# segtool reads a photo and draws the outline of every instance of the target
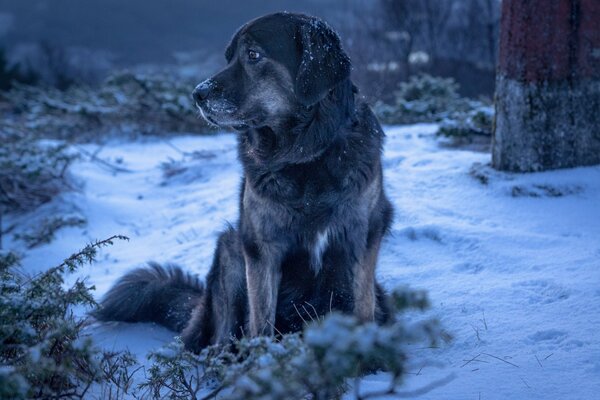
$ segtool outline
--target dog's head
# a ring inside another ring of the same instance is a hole
[[[265,126],[273,127],[286,122],[303,109],[309,108],[323,99],[340,82],[350,78],[350,62],[335,31],[319,19],[301,14],[275,13],[256,19],[243,26],[236,32],[226,50],[227,66],[215,75],[199,84],[193,92],[193,97],[204,118],[216,125],[240,130]]]

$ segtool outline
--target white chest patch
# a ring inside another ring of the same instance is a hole
[[[318,273],[322,266],[322,258],[323,254],[327,248],[329,240],[329,229],[325,229],[324,231],[318,232],[315,238],[311,251],[311,266],[315,273]]]

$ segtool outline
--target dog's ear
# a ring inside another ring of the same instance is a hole
[[[308,106],[316,103],[321,100],[338,84],[350,76],[351,66],[350,59],[342,48],[340,39],[336,32],[324,22],[316,20],[312,20],[300,25],[299,30],[299,46],[301,51],[300,62],[295,81],[295,93],[300,102]]]
[[[237,43],[238,36],[234,36],[226,47],[225,54],[226,61],[229,63],[233,57]]]
[[[225,56],[227,63],[231,62],[237,48],[240,36],[241,36],[243,31],[247,29],[248,24],[249,23],[245,24],[236,31],[227,46],[225,52]]]

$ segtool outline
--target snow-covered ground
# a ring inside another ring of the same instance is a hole
[[[392,233],[383,244],[377,273],[386,288],[402,285],[428,290],[433,306],[428,315],[437,317],[454,340],[436,349],[411,349],[411,370],[406,383],[407,390],[417,389],[437,379],[452,375],[455,379],[421,397],[431,399],[594,399],[600,389],[600,180],[600,166],[525,175],[499,173],[488,168],[489,154],[444,148],[434,136],[436,125],[388,127],[384,161],[386,190],[397,211]],[[81,161],[72,169],[77,178],[85,182],[84,190],[64,196],[61,202],[76,205],[88,221],[86,229],[76,228],[62,229],[52,243],[29,252],[24,267],[33,272],[56,264],[88,241],[122,233],[132,238],[102,251],[101,261],[80,271],[79,276],[89,276],[100,297],[122,273],[147,261],[176,262],[203,276],[209,268],[217,234],[228,221],[236,221],[240,175],[234,134],[222,134],[214,136],[184,136],[169,140],[153,139],[142,142],[109,144],[102,148],[88,145],[88,151],[130,172],[117,172],[97,162]],[[146,352],[171,340],[173,333],[154,325],[105,324],[92,326],[91,333],[104,347],[118,349],[129,348],[143,359]],[[381,387],[386,381],[382,375],[367,377],[362,386],[366,391]],[[163,163],[169,163],[170,178],[165,178]]]

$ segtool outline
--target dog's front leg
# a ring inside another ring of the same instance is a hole
[[[281,279],[281,250],[276,246],[269,244],[254,244],[251,249],[244,245],[244,254],[246,269],[246,276],[249,307],[249,329],[251,336],[266,335],[273,335],[274,331],[278,292]]]
[[[360,322],[371,322],[375,320],[376,297],[375,288],[375,271],[380,245],[381,239],[377,238],[367,248],[365,253],[360,261],[355,264],[354,269],[354,280],[353,284],[354,300],[354,315],[358,318]]]

